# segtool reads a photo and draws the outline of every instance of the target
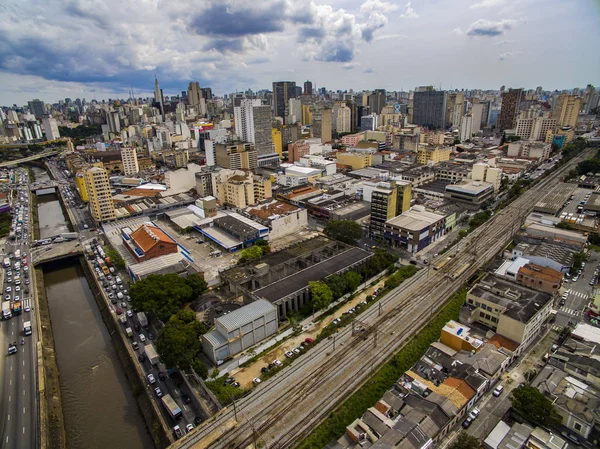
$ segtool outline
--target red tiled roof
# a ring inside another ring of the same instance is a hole
[[[131,234],[131,237],[143,252],[147,252],[160,242],[173,244],[175,242],[159,228],[148,224],[144,224]]]

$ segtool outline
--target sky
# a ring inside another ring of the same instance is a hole
[[[166,97],[186,90],[189,81],[198,81],[202,87],[211,87],[216,95],[247,90],[272,89],[272,81],[291,80],[301,85],[307,78],[316,86],[334,90],[365,89],[410,90],[424,84],[444,89],[467,88],[498,89],[502,86],[532,88],[539,86],[549,90],[600,85],[600,0],[414,0],[410,1],[360,0],[23,0],[16,2],[0,2],[0,105],[23,104],[36,97],[51,103],[67,97],[92,99],[127,98],[132,88],[136,97],[152,96],[156,75]]]

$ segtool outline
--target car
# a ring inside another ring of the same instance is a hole
[[[193,431],[194,427],[194,425],[190,423],[186,425],[186,430],[189,434],[189,432]]]
[[[156,394],[159,398],[163,396],[163,394],[160,388],[161,387],[156,387],[154,390]]]
[[[261,367],[261,372],[263,373],[267,373],[269,370],[269,368],[267,367],[263,367],[262,369]]]
[[[582,262],[581,266],[583,270],[584,267],[585,269],[586,263],[586,262]]]
[[[117,292],[117,298],[120,300],[124,298],[123,294],[121,292]]]
[[[236,381],[237,382],[235,382],[231,384],[233,387],[237,387],[238,388],[240,387],[240,383]]]
[[[191,403],[191,399],[188,395],[184,394],[182,394],[181,397],[184,404],[189,404]]]
[[[595,282],[592,278],[592,280],[590,280],[589,285],[592,286],[596,283]]]
[[[18,284],[15,288],[15,292],[19,292],[20,291],[20,287]]]
[[[123,312],[121,308],[119,307],[117,307],[116,311],[117,315],[121,315]],[[140,340],[143,341],[145,340]]]
[[[11,293],[12,289],[12,288],[13,287],[9,286],[7,287],[6,288],[6,293]]]
[[[463,421],[462,426],[465,430],[466,429],[470,426],[473,421],[474,420],[470,417],[468,417]]]
[[[473,408],[469,414],[469,417],[473,420],[474,420],[479,416],[480,412],[481,411],[477,408]]]
[[[494,395],[492,396],[498,397],[501,395],[504,389],[503,385],[498,385],[494,390],[492,394]]]
[[[138,356],[138,360],[141,362],[144,362],[146,359],[145,353],[144,355],[143,353]]]
[[[153,340],[155,337],[153,333],[149,332],[148,333],[148,338],[149,340]]]
[[[261,383],[261,379],[259,378],[254,378],[252,382],[253,382],[253,384],[257,385]]]
[[[292,351],[293,353],[297,355],[301,353],[299,352],[301,352],[299,348],[294,348]]]
[[[285,352],[285,356],[289,358],[292,358],[294,355],[294,353],[290,351],[286,351],[288,352]]]
[[[19,295],[15,295],[14,300],[15,301],[20,301],[20,299],[21,299]]]
[[[26,305],[28,306],[25,306],[24,310],[26,311],[24,312],[30,312],[31,310],[31,309],[30,305]]]
[[[133,342],[132,343],[132,347],[135,349],[133,350],[138,350],[139,348],[139,343],[135,341]]]
[[[580,441],[578,437],[568,432],[563,431],[562,433],[561,431],[561,435],[575,444],[578,445],[580,444]]]
[[[8,355],[16,354],[18,351],[18,349],[15,343],[12,343],[8,345]]]
[[[117,290],[118,287],[117,286],[113,284],[112,286],[112,290]]]
[[[10,277],[7,278],[7,283],[12,283],[13,281],[14,280]]]
[[[146,340],[146,338],[144,334],[139,334],[139,338],[141,342],[145,342]]]
[[[306,344],[311,344],[313,343],[313,339],[311,338],[306,338],[305,341]],[[355,309],[351,309],[352,311]]]
[[[284,364],[282,362],[276,359],[276,360],[273,361],[273,364],[278,367],[280,367]]]
[[[179,425],[176,425],[174,428],[174,433],[175,431],[176,438],[181,438],[183,435],[183,433],[180,428]]]
[[[235,382],[235,379],[232,377],[227,377],[229,378],[225,379],[224,383],[227,384],[231,384]]]
[[[579,275],[575,275],[573,278],[573,282],[577,282],[579,278]]]
[[[122,309],[123,308],[125,310],[127,310],[128,306],[129,305],[125,302],[121,302],[120,304]]]
[[[133,312],[131,310],[127,310],[126,315],[127,313],[127,317],[132,318],[133,316]]]
[[[158,375],[160,381],[165,381],[166,377],[164,373],[163,372],[159,372]]]
[[[151,373],[150,372],[147,376],[147,378],[150,384],[154,384],[156,381],[154,375]]]
[[[114,294],[113,293],[109,293],[108,296],[109,299],[113,299],[114,298]]]
[[[141,329],[140,325],[138,324],[134,324],[134,328],[136,332],[139,332]]]
[[[10,301],[11,299],[11,295],[9,294],[8,293],[5,297],[5,301]]]
[[[270,370],[276,367],[277,366],[273,363],[270,363],[268,366],[268,370]]]
[[[194,419],[194,423],[195,425],[199,425],[202,421],[203,420],[199,417],[197,415]]]

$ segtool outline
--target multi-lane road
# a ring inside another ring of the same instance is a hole
[[[266,443],[270,447],[289,447],[308,432],[343,398],[349,395],[368,378],[373,369],[393,355],[411,334],[423,326],[440,307],[452,292],[458,288],[480,267],[493,258],[517,230],[540,196],[555,185],[567,169],[590,154],[588,150],[534,186],[462,241],[461,249],[453,260],[440,271],[424,270],[380,300],[382,308],[371,308],[361,315],[361,321],[370,326],[370,330],[358,336],[352,336],[350,328],[342,330],[337,334],[335,350],[332,341],[326,341],[299,358],[294,363],[260,386],[250,395],[238,401],[235,408],[230,407],[179,442],[177,447],[192,448],[210,447],[215,448],[244,447],[255,441]],[[452,274],[464,265],[470,267],[454,280]]]
[[[0,359],[0,409],[3,413],[0,417],[0,448],[35,448],[39,447],[37,369],[37,343],[36,320],[34,311],[27,312],[26,308],[35,306],[33,285],[28,284],[22,260],[20,270],[13,268],[16,260],[10,258],[12,283],[8,283],[7,269],[2,268],[2,299],[6,301],[6,295],[10,296],[12,303],[17,295],[22,301],[23,313],[0,323],[0,347],[4,348],[4,354]],[[8,240],[2,251],[2,259],[18,250],[29,258],[29,247],[28,240],[31,235],[31,212],[29,207],[27,171],[19,170],[23,177],[24,182],[19,194],[27,197],[27,201],[16,202],[26,207],[27,225],[23,224],[23,233],[13,241]],[[25,321],[31,321],[33,334],[29,336],[24,336],[23,325]],[[6,354],[9,343],[16,343],[18,353],[11,355]],[[21,285],[17,293],[14,278],[20,273]],[[7,294],[6,289],[11,286],[11,292]],[[20,340],[24,340],[23,346]]]

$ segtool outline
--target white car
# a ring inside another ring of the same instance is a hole
[[[147,375],[147,378],[150,384],[154,384],[156,381],[154,375],[151,373]]]
[[[469,417],[473,420],[474,420],[479,416],[480,412],[481,411],[477,408],[475,408],[469,413]]]
[[[25,311],[26,312],[30,312],[31,310],[30,306],[28,304],[27,307],[26,305],[24,309]]]
[[[146,338],[144,334],[139,334],[139,338],[141,342],[145,342],[146,340]]]
[[[260,384],[261,382],[262,381],[258,378],[254,378],[252,382],[256,385]]]

